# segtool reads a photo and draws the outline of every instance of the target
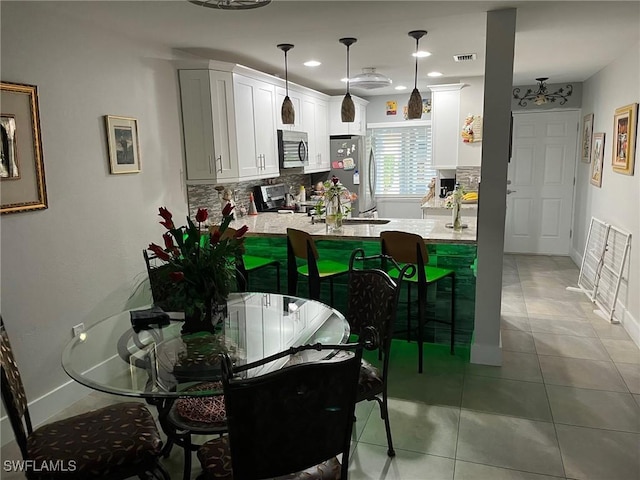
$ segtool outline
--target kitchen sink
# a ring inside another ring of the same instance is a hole
[[[390,222],[390,220],[386,219],[371,218],[361,217],[357,217],[353,218],[345,218],[341,221],[343,225],[356,225],[360,224],[369,225],[367,224],[374,225],[381,225],[386,224]],[[318,219],[314,219],[312,216],[312,223],[325,223],[325,218]]]

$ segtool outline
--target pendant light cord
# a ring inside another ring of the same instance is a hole
[[[415,66],[414,85],[414,89],[418,88],[417,87],[418,66],[418,56],[419,42],[419,38],[416,38],[416,53]]]
[[[286,93],[287,98],[288,96],[288,70],[287,53],[289,53],[285,50],[284,54],[285,56],[285,75]]]
[[[349,94],[350,81],[349,64],[350,47],[348,44],[347,46],[347,89],[346,93]]]

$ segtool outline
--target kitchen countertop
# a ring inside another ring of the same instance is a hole
[[[378,240],[381,232],[391,230],[397,230],[417,234],[423,237],[427,243],[476,244],[476,216],[463,217],[463,223],[468,224],[468,228],[456,232],[450,228],[446,228],[445,224],[451,221],[450,217],[419,219],[389,219],[389,223],[383,224],[354,224],[343,225],[339,231],[328,232],[325,223],[311,224],[311,217],[301,213],[282,214],[266,212],[253,216],[244,216],[232,222],[230,226],[234,228],[239,228],[246,224],[249,229],[247,236],[266,236],[271,237],[286,236],[286,228],[293,228],[305,231],[312,235],[317,239],[329,239]]]

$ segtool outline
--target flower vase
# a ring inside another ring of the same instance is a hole
[[[181,329],[181,334],[187,334],[199,332],[214,332],[217,325],[225,315],[226,305],[220,305],[212,299],[209,299],[204,302],[205,308],[203,309],[197,307],[188,313],[185,310],[185,316],[184,323]]]
[[[460,208],[461,206],[459,201],[455,201],[453,204],[452,215],[452,228],[456,231],[458,231],[462,229],[462,225],[460,215]]]
[[[338,230],[342,227],[342,211],[339,196],[336,195],[326,202],[326,226],[327,232]]]

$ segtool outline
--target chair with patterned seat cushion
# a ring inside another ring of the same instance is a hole
[[[389,361],[393,332],[402,280],[407,274],[411,274],[416,269],[409,265],[400,268],[398,278],[395,282],[382,269],[370,268],[355,269],[356,262],[391,260],[380,255],[365,257],[364,249],[356,249],[351,253],[348,288],[347,313],[346,317],[350,326],[351,333],[359,335],[366,327],[374,327],[379,335],[379,352],[382,364],[382,372],[364,359],[360,369],[357,401],[376,401],[379,405],[381,417],[384,421],[388,445],[388,456],[395,456],[392,439],[388,413],[387,388],[389,369]]]
[[[197,452],[204,471],[200,478],[223,480],[254,480],[270,478],[297,480],[347,480],[350,445],[359,371],[363,346],[368,342],[371,349],[377,346],[365,340],[355,344],[333,345],[316,344],[293,348],[254,363],[234,368],[227,356],[223,362],[223,382],[229,435],[208,441]],[[296,354],[304,350],[320,350],[325,349],[355,350],[339,360],[306,362],[254,377],[245,377],[239,374],[279,358]],[[374,335],[362,335],[369,339],[377,337],[374,330],[369,329]],[[342,453],[342,462],[335,457]]]
[[[41,426],[33,431],[24,388],[4,324],[0,317],[0,342],[1,382],[3,402],[24,460],[29,460],[32,464],[27,473],[27,479],[82,479],[97,478],[122,479],[137,475],[141,478],[170,478],[158,460],[162,447],[162,441],[153,417],[144,404],[137,402],[118,403],[99,409]],[[44,466],[54,464],[60,467],[57,471],[52,471]]]
[[[308,280],[309,298],[316,300],[320,300],[320,280],[329,280],[330,286],[330,305],[334,306],[333,283],[334,278],[348,273],[348,264],[328,259],[320,259],[314,240],[307,232],[299,230],[287,228],[287,247],[288,295],[296,295],[298,275],[306,276]],[[297,259],[305,260],[305,264],[298,266]]]
[[[386,231],[381,233],[381,253],[391,257],[400,264],[413,264],[416,268],[415,273],[405,279],[408,285],[407,294],[407,314],[408,332],[412,331],[410,325],[411,284],[417,284],[418,294],[418,326],[417,330],[418,352],[418,371],[422,374],[423,366],[423,334],[424,326],[430,322],[444,323],[450,326],[450,354],[454,355],[455,335],[455,271],[428,265],[429,257],[423,238],[415,234],[398,231]],[[437,318],[435,314],[430,318],[426,318],[427,287],[445,278],[451,278],[450,316],[449,321]],[[388,273],[393,279],[399,274],[397,268],[391,268]]]

